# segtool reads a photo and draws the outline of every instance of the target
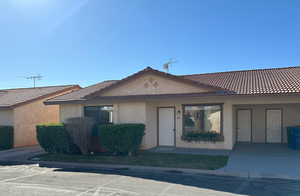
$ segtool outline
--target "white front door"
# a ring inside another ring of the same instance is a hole
[[[269,143],[281,143],[282,141],[282,113],[281,109],[267,109],[266,114],[266,142]]]
[[[247,109],[239,109],[237,113],[237,142],[251,142],[251,131],[252,127],[251,122],[251,110]]]
[[[159,108],[159,110],[158,115],[159,115],[158,119],[159,127],[158,125],[159,131],[159,136],[158,134],[159,140],[159,146],[174,146],[175,144],[175,113],[174,108]]]

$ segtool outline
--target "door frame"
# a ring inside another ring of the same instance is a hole
[[[164,108],[172,108],[174,112],[174,131],[173,129],[174,135],[174,145],[172,146],[167,146],[170,147],[176,147],[176,131],[177,133],[176,126],[176,110],[175,106],[160,106],[162,107],[157,107],[157,147],[162,146],[159,143],[159,109]]]
[[[238,138],[238,112],[242,110],[249,110],[250,112],[250,142],[252,145],[253,141],[253,109],[251,108],[237,108],[236,111],[236,143],[239,143]]]
[[[269,143],[267,139],[267,119],[268,121],[267,116],[267,111],[270,110],[280,110],[281,112],[281,140],[280,144],[283,144],[283,108],[265,108],[265,143],[267,144],[271,144],[273,143]]]

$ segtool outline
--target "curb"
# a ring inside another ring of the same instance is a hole
[[[158,167],[144,166],[122,165],[104,164],[82,163],[61,162],[49,161],[36,161],[28,160],[20,161],[4,160],[0,160],[0,165],[9,165],[7,166],[14,165],[35,164],[40,167],[54,168],[63,169],[100,170],[107,171],[124,171],[141,172],[164,173],[170,173],[186,175],[209,175],[227,177],[235,177],[253,179],[264,179],[291,180],[295,180],[299,181],[300,177],[296,177],[292,176],[276,174],[261,173],[247,172],[235,172],[227,171],[223,168],[216,170],[187,169],[185,168],[172,168]]]
[[[174,173],[186,175],[209,175],[227,177],[235,177],[253,179],[261,179],[296,180],[300,181],[300,177],[296,177],[285,175],[270,174],[266,173],[262,174],[263,173],[245,172],[235,172],[227,171],[223,168],[216,170],[205,170],[197,169],[175,168],[154,167],[146,166],[141,166],[123,165],[103,164],[81,163],[60,162],[44,161],[32,161],[40,167],[54,168],[67,169],[72,169],[93,170],[116,171],[124,171],[141,172],[164,173]]]
[[[226,172],[221,169],[217,170],[207,170],[195,169],[175,168],[153,167],[147,166],[143,166],[121,165],[115,165],[101,164],[79,163],[60,162],[44,161],[41,161],[37,162],[39,167],[57,168],[66,169],[75,169],[96,170],[117,171],[128,170],[132,171],[143,172],[148,171],[146,172],[165,173],[174,173],[192,175],[212,175],[219,176],[238,177],[247,178],[249,177],[248,173],[244,173],[240,172],[241,173]]]

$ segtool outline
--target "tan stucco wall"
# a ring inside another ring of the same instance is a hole
[[[131,100],[113,101],[104,103],[100,101],[92,103],[95,105],[114,105],[114,122],[119,123],[138,122],[146,124],[146,134],[143,141],[143,148],[149,148],[157,146],[157,107],[176,106],[176,147],[195,148],[220,149],[232,149],[236,141],[235,112],[233,105],[266,104],[285,104],[284,113],[284,125],[296,125],[300,123],[298,116],[298,109],[300,112],[300,106],[295,107],[286,103],[300,103],[300,97],[296,96],[280,97],[281,96],[269,97],[223,97],[218,97],[185,98],[174,98],[170,97],[169,99],[146,99],[133,101]],[[212,142],[186,142],[181,140],[182,130],[182,104],[194,104],[223,103],[223,132],[225,140],[224,142],[210,143]],[[62,104],[61,111],[62,116],[72,116],[81,115],[83,110],[81,105],[70,105],[66,107]],[[264,126],[264,122],[259,121],[254,125],[257,127]],[[263,114],[258,110],[256,116],[261,120]],[[256,139],[260,141],[262,137],[259,133],[255,135]],[[178,117],[177,111],[181,112]]]
[[[16,107],[14,110],[14,147],[31,146],[37,144],[36,135],[36,125],[43,123],[54,123],[59,122],[59,105],[46,106],[43,102],[47,100],[45,99],[40,100]]]
[[[126,103],[119,103],[118,106],[118,113],[119,119],[118,123],[145,123],[146,121],[146,106],[145,102],[130,102]]]
[[[149,127],[149,121],[151,118],[151,109],[147,106],[145,102],[122,102],[124,103],[114,104],[114,108],[117,104],[118,109],[116,114],[114,115],[118,116],[118,121],[115,121],[115,123],[141,123],[145,124],[146,128],[141,147],[144,149],[155,146],[154,145],[153,138],[153,131],[151,125]],[[147,116],[147,115],[149,111],[149,115],[147,119]]]
[[[13,126],[14,122],[14,116],[12,108],[11,110],[0,110],[0,126],[2,125],[9,126]]]
[[[144,148],[149,149],[157,146],[157,108],[156,104],[150,103],[146,103],[146,134],[144,138]]]
[[[283,142],[286,143],[287,141],[287,132],[286,127],[291,126],[300,125],[300,120],[299,116],[300,112],[300,104],[263,104],[261,105],[243,105],[235,106],[235,114],[237,109],[242,108],[247,108],[252,109],[252,142],[255,143],[265,143],[266,139],[266,109],[270,109],[275,108],[282,109],[282,113],[283,137]],[[236,134],[236,128],[235,130],[234,128],[235,132]]]
[[[151,74],[147,74],[140,77],[133,81],[129,81],[113,89],[104,93],[103,92],[103,96],[117,96],[134,95],[157,94],[172,94],[180,92],[181,93],[193,93],[206,92],[210,89],[202,88],[193,85],[187,84],[163,77],[158,76]]]
[[[59,111],[60,105],[46,105],[43,103],[47,100],[55,97],[61,95],[68,93],[76,89],[79,89],[79,87],[75,87],[75,88],[49,96],[46,98],[40,99],[30,102],[22,104],[18,106],[13,109],[14,133],[14,147],[32,146],[38,144],[36,137],[36,125],[46,123],[56,123],[60,122]]]

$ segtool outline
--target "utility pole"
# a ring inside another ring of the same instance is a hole
[[[36,85],[36,81],[39,80],[40,80],[44,77],[39,74],[37,75],[30,76],[25,78],[33,81],[33,86],[35,89]]]

